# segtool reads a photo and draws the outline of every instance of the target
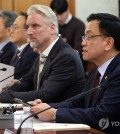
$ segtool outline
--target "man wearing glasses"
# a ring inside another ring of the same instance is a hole
[[[27,13],[23,12],[20,13],[20,14],[15,20],[12,26],[11,27],[11,38],[12,42],[16,44],[17,46],[17,50],[10,64],[11,65],[15,67],[15,73],[14,78],[16,79],[20,79],[23,75],[27,74],[34,63],[35,59],[39,56],[38,55],[30,45],[30,43],[28,41],[27,32],[26,23],[27,17]]]
[[[113,122],[115,122],[119,123],[120,121],[120,113],[119,115],[120,107],[120,19],[113,15],[105,13],[98,13],[96,14],[92,14],[87,18],[88,22],[88,23],[85,30],[85,36],[82,37],[83,41],[82,43],[83,49],[82,55],[84,60],[90,61],[96,64],[96,66],[92,71],[87,82],[86,86],[84,90],[86,93],[83,97],[80,96],[73,100],[67,103],[55,104],[51,104],[52,108],[40,114],[38,114],[39,119],[45,121],[49,121],[56,120],[54,121],[59,122],[80,123],[89,125],[92,127],[103,131],[110,134],[119,134],[120,130],[120,126],[113,124]],[[29,103],[36,105],[31,108],[31,112],[36,112],[40,111],[49,107],[49,105],[45,103],[41,103],[40,101],[36,100],[32,102]],[[97,78],[96,75],[97,72],[99,72],[99,80],[98,87],[95,87],[94,85]],[[92,90],[90,89],[96,89],[94,90],[90,91]],[[88,91],[89,93],[86,92]]]

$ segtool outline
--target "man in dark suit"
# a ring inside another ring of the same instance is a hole
[[[0,12],[0,63],[8,64],[9,65],[11,61],[11,58],[12,60],[14,54],[15,54],[16,49],[16,45],[11,42],[10,39],[10,33],[11,25],[12,25],[14,21],[17,16],[15,12],[10,11],[6,11],[2,10]]]
[[[55,14],[48,6],[40,5],[32,5],[28,10],[28,15],[27,22],[26,22],[28,30],[27,32],[28,36],[28,40],[30,41],[30,45],[34,48],[36,48],[39,50],[40,56],[36,61],[32,68],[30,72],[31,72],[35,70],[37,72],[32,75],[30,76],[32,77],[27,78],[23,81],[17,84],[16,84],[7,90],[3,91],[0,95],[0,101],[3,102],[13,102],[13,98],[16,97],[21,99],[25,101],[28,101],[36,99],[40,99],[44,102],[59,102],[70,97],[80,93],[84,86],[85,80],[83,67],[79,56],[77,52],[72,49],[68,44],[63,41],[61,37],[58,37],[58,25],[57,18]]]
[[[119,134],[120,132],[120,118],[120,113],[119,115],[120,109],[120,36],[120,19],[117,17],[113,15],[105,13],[99,13],[97,14],[91,14],[88,18],[88,23],[86,27],[85,34],[85,36],[83,36],[83,40],[82,44],[83,48],[83,59],[91,61],[96,64],[97,67],[92,71],[88,79],[86,86],[84,90],[85,93],[84,96],[75,97],[72,101],[64,103],[58,104],[51,104],[52,108],[49,110],[40,114],[37,116],[41,119],[39,120],[47,121],[56,120],[54,121],[59,122],[80,123],[87,124],[94,128],[99,129],[108,133],[109,134],[114,134],[112,133]],[[49,107],[49,105],[45,103],[40,103],[40,101],[36,100],[32,102],[29,103],[36,105],[31,108],[32,113],[33,112],[37,112]],[[95,85],[97,78],[98,77],[95,77],[97,70],[99,73],[99,86],[95,88],[94,85]],[[94,88],[96,89],[91,91],[90,89],[92,89]]]
[[[16,52],[11,62],[11,65],[15,67],[15,73],[14,78],[16,79],[20,79],[23,75],[27,74],[34,63],[35,59],[38,57],[38,53],[36,53],[27,41],[27,32],[26,23],[27,17],[27,13],[21,12],[20,14],[15,20],[12,26],[11,33],[11,38],[12,42],[16,44],[17,46],[18,47]]]

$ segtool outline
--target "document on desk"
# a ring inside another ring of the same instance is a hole
[[[38,119],[35,119],[34,117],[33,122],[33,128],[35,132],[46,131],[53,131],[68,130],[90,130],[90,126],[83,124],[74,124],[70,123],[72,124],[68,123],[61,123],[47,122],[42,122]]]
[[[55,131],[66,130],[90,130],[90,126],[83,124],[76,124],[70,123],[72,124],[68,123],[62,123],[48,122],[43,122],[41,121],[37,118],[33,118],[33,128],[35,132],[51,131]],[[21,117],[23,113],[23,111],[16,111],[14,114],[14,122],[15,128],[16,130],[19,126],[21,122]]]
[[[9,83],[12,80],[14,79],[14,76],[11,76],[12,75],[14,74],[14,67],[13,66],[7,65],[6,64],[0,63],[0,86],[1,88],[4,88],[8,82]],[[11,76],[10,78],[9,76]],[[9,78],[8,77],[9,77]],[[7,79],[6,79],[7,78]]]

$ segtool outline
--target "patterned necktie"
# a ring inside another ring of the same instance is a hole
[[[18,57],[18,55],[20,52],[20,50],[18,48],[15,53],[13,58],[12,63],[13,64]]]
[[[40,57],[39,70],[39,75],[41,73],[44,66],[45,62],[47,58],[46,56],[42,55]]]
[[[42,71],[47,58],[46,56],[42,55],[40,56],[39,65],[38,77],[37,82],[37,91],[39,88],[39,78],[40,74]]]

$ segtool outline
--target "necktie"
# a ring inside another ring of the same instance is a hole
[[[18,48],[15,53],[15,57],[16,56],[20,53],[20,50]]]
[[[93,87],[97,87],[99,85],[100,79],[100,74],[98,70],[95,75],[94,80]]]
[[[39,87],[39,79],[40,73],[41,73],[44,66],[45,62],[47,58],[45,55],[42,55],[40,56],[39,65],[38,77],[37,82],[37,91]]]
[[[92,104],[94,97],[95,97],[96,91],[97,89],[96,88],[97,88],[97,86],[99,86],[100,78],[101,75],[100,75],[99,71],[97,71],[94,78],[94,81],[93,81],[93,88],[95,88],[95,90],[92,91],[91,94],[90,104]],[[96,87],[96,88],[95,87]]]
[[[14,55],[12,63],[13,64],[18,57],[18,55],[20,52],[21,51],[17,49]]]
[[[39,63],[40,61],[39,66],[39,75],[41,73],[44,65],[47,58],[46,56],[42,55],[41,54],[40,59]]]

